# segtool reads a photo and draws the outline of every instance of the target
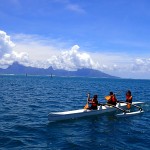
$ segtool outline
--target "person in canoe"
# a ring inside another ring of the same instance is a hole
[[[130,90],[129,89],[126,93],[126,97],[127,107],[129,110],[131,108],[132,100],[132,95]]]
[[[114,92],[110,92],[109,97],[107,104],[116,105],[117,104],[117,100],[115,94],[112,93]]]
[[[129,89],[126,93],[126,102],[131,103],[132,103],[132,98],[131,91]]]
[[[98,96],[96,95],[95,94],[91,100],[89,96],[88,99],[88,103],[92,105],[88,108],[90,109],[97,110],[98,104],[98,99],[97,101]]]

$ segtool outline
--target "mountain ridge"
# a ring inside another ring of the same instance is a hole
[[[69,76],[86,77],[91,77],[108,78],[120,78],[115,76],[110,75],[98,70],[88,68],[84,68],[78,69],[75,71],[69,71],[61,69],[58,69],[54,70],[51,66],[48,68],[47,69],[41,68],[32,67],[28,66],[28,67],[18,63],[19,62],[15,62],[7,68],[5,69],[0,68],[0,74],[13,74],[18,75],[19,73],[19,75],[23,74],[34,75],[47,75],[60,76],[64,76],[69,77]]]

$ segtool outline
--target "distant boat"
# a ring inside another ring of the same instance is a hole
[[[53,75],[51,73],[51,78],[53,78]]]

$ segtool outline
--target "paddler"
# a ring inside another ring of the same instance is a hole
[[[129,89],[126,93],[126,97],[127,107],[129,110],[131,107],[132,101],[132,97],[131,92]]]
[[[97,98],[99,97],[96,95],[95,94],[91,100],[89,97],[88,102],[90,105],[91,103],[91,107],[88,108],[90,109],[97,110],[98,102]]]
[[[132,103],[132,98],[131,91],[129,89],[126,93],[126,102],[131,103]]]
[[[117,100],[115,94],[112,93],[114,92],[110,92],[108,102],[107,103],[112,105],[116,105],[117,104]]]

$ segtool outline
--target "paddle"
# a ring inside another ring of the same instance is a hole
[[[90,98],[90,94],[88,92],[87,103],[84,107],[84,109],[88,109],[89,108],[88,103],[88,102]]]
[[[124,112],[122,113],[126,113],[126,110],[123,109],[114,105],[110,104],[105,104],[105,105],[114,107],[115,108],[122,111]]]
[[[108,100],[112,97],[109,95],[104,97],[106,98],[104,99]]]
[[[125,114],[126,112],[127,111],[123,109],[114,105],[110,104],[105,104],[99,103],[99,105],[104,106],[111,106],[115,108],[124,112]]]

